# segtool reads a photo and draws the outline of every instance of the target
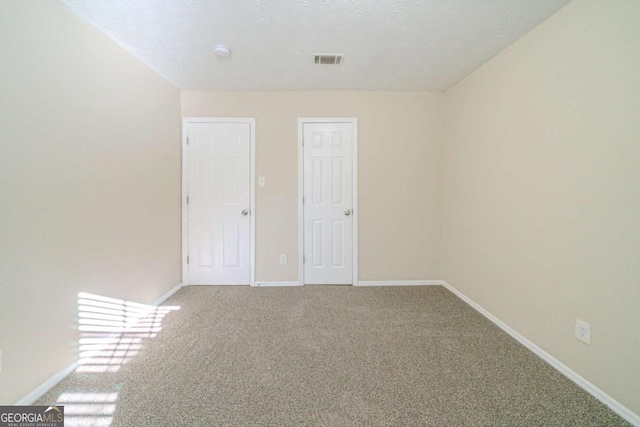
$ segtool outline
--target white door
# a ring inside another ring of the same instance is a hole
[[[251,199],[251,123],[222,123],[189,123],[187,153],[188,161],[188,284],[213,285],[250,285]]]
[[[353,284],[352,266],[353,242],[352,169],[352,123],[303,123],[303,196],[304,284]]]

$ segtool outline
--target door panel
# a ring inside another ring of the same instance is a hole
[[[344,267],[344,245],[345,241],[344,230],[344,220],[333,220],[333,234],[332,238],[333,246],[332,250],[333,256],[333,267]]]
[[[304,123],[303,128],[304,143],[303,148],[303,181],[304,201],[303,205],[304,275],[304,284],[352,284],[353,245],[352,200],[352,125],[347,123]]]
[[[247,123],[190,123],[188,131],[189,144],[188,149],[188,251],[189,255],[188,276],[190,284],[250,284],[250,211],[251,176],[250,167],[251,125]],[[242,211],[246,209],[247,215],[243,215]]]

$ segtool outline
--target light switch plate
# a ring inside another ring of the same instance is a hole
[[[265,185],[265,177],[259,177],[258,180],[258,186],[260,187],[264,187]]]

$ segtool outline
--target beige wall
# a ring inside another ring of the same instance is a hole
[[[182,91],[182,116],[256,117],[256,159],[257,175],[266,177],[266,187],[257,188],[257,242],[256,273],[258,281],[298,281],[297,256],[298,237],[297,214],[298,169],[297,130],[299,117],[358,117],[359,280],[439,279],[440,223],[440,187],[441,94],[397,92],[210,92]],[[288,254],[288,265],[279,265],[279,254]]]
[[[640,2],[629,0],[576,0],[445,94],[447,135],[443,150],[443,278],[519,332],[640,415],[640,234]],[[592,343],[589,347],[572,338],[576,317],[592,324]]]
[[[77,358],[77,293],[83,291],[145,303],[151,302],[180,282],[180,128],[179,91],[88,24],[82,22],[60,2],[46,0],[0,1],[0,347],[4,352],[3,371],[0,375],[0,404],[12,404]]]

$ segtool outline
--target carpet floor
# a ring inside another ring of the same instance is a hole
[[[142,329],[120,336],[106,351],[94,346],[81,353],[81,367],[35,403],[64,405],[68,426],[288,426],[293,425],[352,426],[629,426],[625,421],[498,328],[443,287],[306,287],[282,288],[216,287],[184,287],[163,304],[181,309],[165,311],[148,326],[153,333]]]

